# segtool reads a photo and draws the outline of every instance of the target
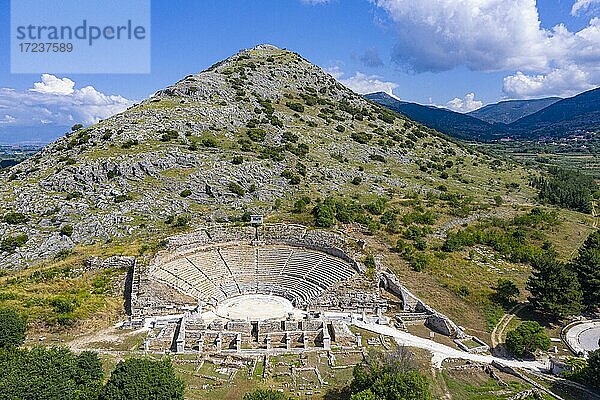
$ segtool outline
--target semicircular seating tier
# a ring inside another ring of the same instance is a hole
[[[284,297],[291,301],[296,307],[304,307],[340,283],[353,277],[357,272],[351,262],[319,250],[287,245],[267,245],[257,246],[240,244],[226,245],[209,247],[178,254],[150,267],[150,277],[170,286],[183,293],[193,297],[206,304],[216,304],[228,298],[249,294],[266,294]]]

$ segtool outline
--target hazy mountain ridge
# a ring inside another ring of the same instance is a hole
[[[510,100],[488,105],[466,114],[491,124],[497,123],[510,124],[522,118],[535,113],[563,99],[555,96],[547,98],[526,100]]]
[[[508,104],[509,110],[505,112],[507,105],[500,103],[480,109],[482,114],[486,114],[488,119],[510,119],[515,117],[516,113],[529,112],[542,105],[547,101],[551,104],[540,110],[527,115],[509,124],[501,123],[489,123],[474,117],[478,113],[460,114],[448,110],[399,101],[383,93],[376,93],[364,96],[421,123],[448,135],[464,140],[489,141],[504,138],[523,139],[527,140],[554,137],[564,137],[581,131],[600,131],[600,88],[585,92],[572,98],[562,99],[555,102],[552,98],[542,100],[520,101]]]
[[[486,122],[466,114],[458,113],[447,109],[407,102],[400,101],[382,92],[364,95],[366,98],[388,107],[388,108],[424,125],[461,140],[486,140],[493,129],[492,125]]]

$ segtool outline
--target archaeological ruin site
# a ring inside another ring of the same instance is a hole
[[[458,345],[467,337],[454,323],[425,304],[409,292],[392,273],[378,266],[370,271],[359,261],[363,242],[322,230],[310,230],[301,225],[263,224],[252,226],[215,226],[172,238],[166,250],[160,252],[149,266],[140,266],[132,259],[130,319],[124,323],[125,327],[148,327],[150,331],[143,348],[149,352],[206,353],[236,352],[253,354],[263,352],[298,352],[314,350],[329,350],[333,347],[362,348],[362,338],[348,327],[357,322],[382,325],[403,326],[410,324],[425,324],[429,329],[455,339]],[[481,347],[467,350],[474,351],[488,350],[482,342]]]

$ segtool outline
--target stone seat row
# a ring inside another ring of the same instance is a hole
[[[250,293],[269,293],[276,292],[300,303],[309,303],[336,284],[352,277],[355,273],[351,266],[343,260],[314,250],[293,248],[288,246],[274,246],[257,248],[252,246],[236,246],[199,252],[171,260],[152,269],[151,276],[168,285],[199,300],[208,301],[212,299],[218,301],[241,294]]]

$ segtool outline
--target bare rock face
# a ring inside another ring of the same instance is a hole
[[[82,129],[49,145],[33,158],[0,173],[0,216],[10,212],[24,213],[29,221],[13,226],[0,221],[0,268],[22,268],[52,257],[79,244],[103,242],[116,238],[163,237],[172,232],[172,221],[186,214],[192,225],[209,221],[233,221],[248,211],[269,215],[277,208],[279,217],[284,219],[296,197],[307,194],[315,199],[350,192],[353,187],[347,183],[354,177],[361,177],[364,192],[377,194],[406,189],[423,191],[429,189],[406,181],[407,168],[422,159],[464,153],[461,148],[441,138],[431,131],[368,101],[336,82],[334,78],[296,54],[270,45],[261,45],[241,52],[200,73],[188,76],[128,110],[88,128]],[[431,145],[423,153],[425,140]]]

